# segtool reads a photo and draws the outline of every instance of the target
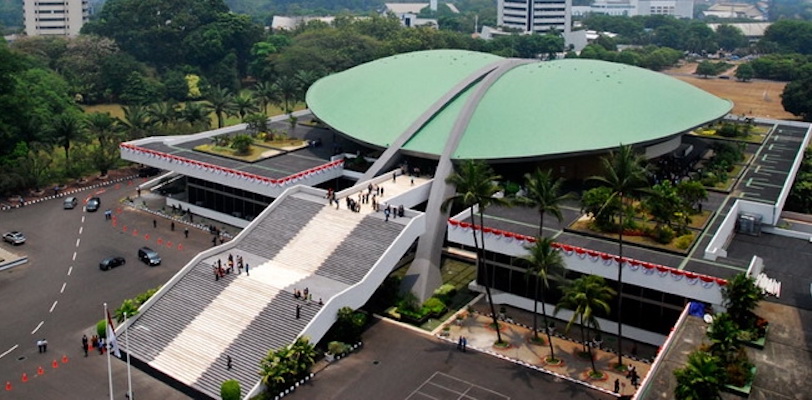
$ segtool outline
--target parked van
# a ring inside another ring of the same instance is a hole
[[[63,201],[63,208],[66,209],[72,209],[76,207],[78,203],[78,201],[76,197],[70,196],[71,197],[66,197]]]

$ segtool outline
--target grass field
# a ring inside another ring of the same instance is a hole
[[[799,118],[785,111],[781,103],[781,95],[787,82],[763,81],[740,82],[734,79],[727,80],[712,78],[707,79],[696,76],[687,76],[682,74],[692,74],[696,67],[696,63],[689,63],[676,68],[665,71],[665,73],[722,98],[730,100],[734,103],[732,114],[779,119],[794,120]],[[728,71],[728,75],[733,76],[734,70]]]
[[[100,112],[101,113],[108,113],[113,117],[123,119],[124,115],[122,107],[120,104],[99,104],[97,105],[89,105],[81,106],[86,113]],[[233,116],[228,116],[224,121],[224,126],[231,126],[241,123],[239,117]],[[283,114],[283,111],[278,107],[269,104],[267,115],[272,116]],[[216,116],[212,113],[210,116],[212,129],[217,127],[217,121]],[[304,109],[304,103],[298,103],[294,109],[296,111]]]

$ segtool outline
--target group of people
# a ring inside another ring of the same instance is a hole
[[[82,348],[86,358],[88,354],[91,345],[94,349],[98,350],[100,355],[103,355],[106,349],[105,339],[100,337],[97,335],[93,335],[89,340],[86,335],[82,335]]]
[[[213,266],[215,278],[215,282],[226,276],[224,275],[233,273],[236,264],[238,275],[242,273],[245,268],[246,275],[250,275],[249,269],[250,267],[248,263],[244,263],[242,256],[239,255],[235,258],[230,252],[228,255],[227,262],[225,268],[223,265],[222,260],[218,259],[217,264]]]
[[[306,287],[303,291],[297,290],[299,289],[294,289],[293,292],[294,298],[297,299],[307,301],[312,301],[312,293],[308,290],[310,289]],[[319,298],[318,303],[319,305],[323,305],[323,302],[321,298]]]

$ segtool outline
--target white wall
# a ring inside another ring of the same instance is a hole
[[[623,278],[624,282],[713,304],[722,304],[720,287],[715,278],[683,271],[642,261],[625,258]],[[586,274],[598,275],[610,280],[616,280],[618,264],[615,255],[579,248],[567,245],[567,251],[562,250],[562,255],[567,269]],[[531,238],[500,231],[485,234],[486,250],[517,257],[527,254],[525,246],[529,246]],[[448,241],[473,247],[471,228],[449,223],[448,234]]]
[[[316,168],[278,180],[262,179],[255,175],[243,173],[240,171],[221,167],[159,152],[152,152],[134,145],[122,144],[120,148],[122,159],[139,163],[220,184],[276,198],[285,190],[296,185],[314,186],[342,176],[343,172],[343,160],[330,162]]]
[[[726,257],[727,253],[725,249],[734,232],[736,221],[738,218],[740,204],[739,200],[736,200],[726,216],[722,223],[714,234],[711,240],[706,247],[703,258],[714,261],[719,257]]]

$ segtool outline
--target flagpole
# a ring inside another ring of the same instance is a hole
[[[133,400],[132,392],[132,388],[130,364],[130,357],[129,340],[128,327],[126,324],[127,318],[127,314],[125,311],[124,315],[125,321],[125,327],[124,331],[125,335],[125,342],[127,357],[127,365],[128,387],[128,399]]]
[[[109,349],[105,349],[107,352],[107,364],[108,372],[109,394],[110,400],[114,400],[112,376],[111,366],[110,353]],[[104,332],[109,332],[109,321],[107,308],[107,304],[105,301],[104,306],[104,319],[106,328]],[[109,346],[107,340],[105,340],[105,347]]]

